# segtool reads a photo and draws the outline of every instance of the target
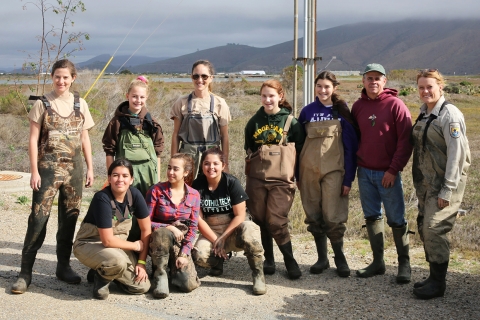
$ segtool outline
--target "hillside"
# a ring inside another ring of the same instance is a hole
[[[341,26],[324,30],[317,32],[317,55],[324,58],[317,64],[320,68],[326,64],[332,56],[336,56],[328,68],[335,70],[362,70],[365,65],[374,61],[384,64],[387,70],[395,69],[436,68],[448,74],[473,74],[480,73],[480,45],[480,20],[445,20],[429,21],[405,20],[405,21],[386,23],[360,23]],[[189,72],[193,62],[199,59],[208,59],[213,62],[218,72],[234,72],[249,69],[260,69],[270,73],[278,73],[286,66],[292,64],[293,50],[293,40],[265,48],[259,48],[243,45],[236,45],[232,44],[198,51],[174,58],[132,66],[131,70],[135,72]],[[303,40],[299,39],[299,55],[302,55]]]

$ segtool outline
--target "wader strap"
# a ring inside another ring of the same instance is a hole
[[[76,117],[80,117],[80,97],[78,92],[76,91],[74,91],[74,107],[75,115]]]
[[[332,113],[333,119],[338,120],[339,115],[339,111],[337,106],[333,105],[332,108]]]
[[[193,97],[193,95],[191,92],[188,97],[187,104],[187,109],[188,113],[191,113],[192,109],[192,105],[191,101]],[[213,115],[214,109],[214,97],[211,93],[210,95],[210,111]]]
[[[34,101],[37,100],[41,100],[49,115],[50,116],[52,116],[53,113],[52,112],[51,105],[47,98],[44,96],[38,96],[30,95],[28,100]]]
[[[426,123],[424,131],[422,137],[422,148],[424,151],[426,144],[426,138],[428,129],[432,121],[438,118],[438,116],[431,113]],[[417,123],[419,121],[423,119],[425,115],[424,113],[421,113],[416,120],[413,126],[412,127],[412,135],[413,133],[413,129]],[[438,114],[439,116],[441,112],[444,108],[446,104],[448,104],[449,103],[445,100],[440,109]]]
[[[133,200],[132,195],[130,188],[127,191],[127,207],[126,205],[125,211],[123,215],[117,207],[112,193],[110,189],[107,190],[107,193],[110,199],[111,206],[112,210],[112,219],[122,222],[125,220],[130,218],[130,214]]]
[[[285,123],[283,131],[281,140],[280,140],[279,144],[287,145],[287,136],[291,123],[293,119],[293,115],[290,114],[287,118],[286,122]]]

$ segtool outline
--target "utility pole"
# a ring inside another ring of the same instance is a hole
[[[314,90],[315,68],[315,61],[323,59],[320,57],[316,57],[316,0],[305,0],[305,17],[304,40],[304,59],[303,57],[304,65],[304,86],[303,95],[304,99],[303,104],[306,105],[314,101],[314,97],[315,95]]]
[[[294,69],[293,90],[293,116],[296,117],[297,115],[297,89],[298,83],[297,85],[298,67],[297,65],[298,61],[298,0],[294,0],[294,50],[293,65]]]

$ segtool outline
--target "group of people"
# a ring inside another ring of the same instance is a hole
[[[245,190],[236,177],[228,173],[229,144],[228,124],[231,119],[229,108],[224,99],[212,93],[213,65],[205,60],[194,62],[191,75],[194,90],[176,101],[169,114],[174,123],[166,182],[160,182],[160,156],[164,146],[162,127],[150,114],[146,106],[148,95],[148,81],[143,75],[132,81],[127,90],[126,101],[120,104],[106,129],[102,140],[106,157],[108,184],[94,196],[74,241],[75,226],[79,214],[83,183],[82,150],[87,164],[86,187],[93,185],[93,166],[88,131],[94,124],[86,102],[69,90],[77,75],[75,66],[64,58],[52,66],[53,91],[38,99],[29,114],[30,124],[29,154],[31,167],[32,207],[22,253],[21,270],[11,289],[12,293],[24,293],[30,284],[35,257],[45,238],[47,222],[54,197],[59,190],[56,277],[72,285],[82,280],[70,267],[71,249],[79,261],[90,268],[86,279],[93,284],[94,298],[107,299],[111,281],[130,294],[141,294],[151,290],[155,299],[168,297],[170,284],[185,292],[190,292],[200,285],[195,266],[210,268],[210,276],[220,276],[230,252],[243,251],[252,270],[253,294],[266,294],[265,276],[276,272],[273,239],[281,251],[289,279],[298,279],[303,274],[294,256],[288,225],[288,215],[298,187],[306,216],[305,222],[315,241],[319,260],[309,268],[311,273],[318,274],[329,268],[327,237],[331,243],[338,275],[347,278],[351,272],[343,250],[348,210],[348,195],[357,174],[361,203],[373,256],[372,264],[357,271],[357,276],[366,278],[385,273],[384,250],[384,216],[391,227],[398,256],[397,283],[410,283],[409,227],[406,219],[401,173],[413,153],[413,178],[418,200],[418,228],[430,267],[430,276],[423,281],[415,283],[413,293],[423,300],[444,295],[449,257],[449,243],[446,235],[452,228],[462,199],[470,160],[470,154],[463,114],[443,96],[444,79],[438,70],[429,69],[420,71],[417,76],[418,92],[423,103],[418,119],[412,124],[411,114],[394,89],[386,88],[387,75],[382,65],[369,63],[363,72],[361,97],[350,109],[337,93],[339,83],[332,72],[323,71],[315,79],[315,101],[303,108],[298,119],[294,118],[280,81],[266,80],[260,88],[261,106],[245,126]],[[152,262],[152,276],[147,275],[146,264],[148,254]]]

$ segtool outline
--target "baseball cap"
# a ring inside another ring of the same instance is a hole
[[[386,72],[384,68],[381,64],[373,63],[367,65],[362,75],[367,73],[370,72],[375,71],[380,73],[384,75],[386,75]]]

